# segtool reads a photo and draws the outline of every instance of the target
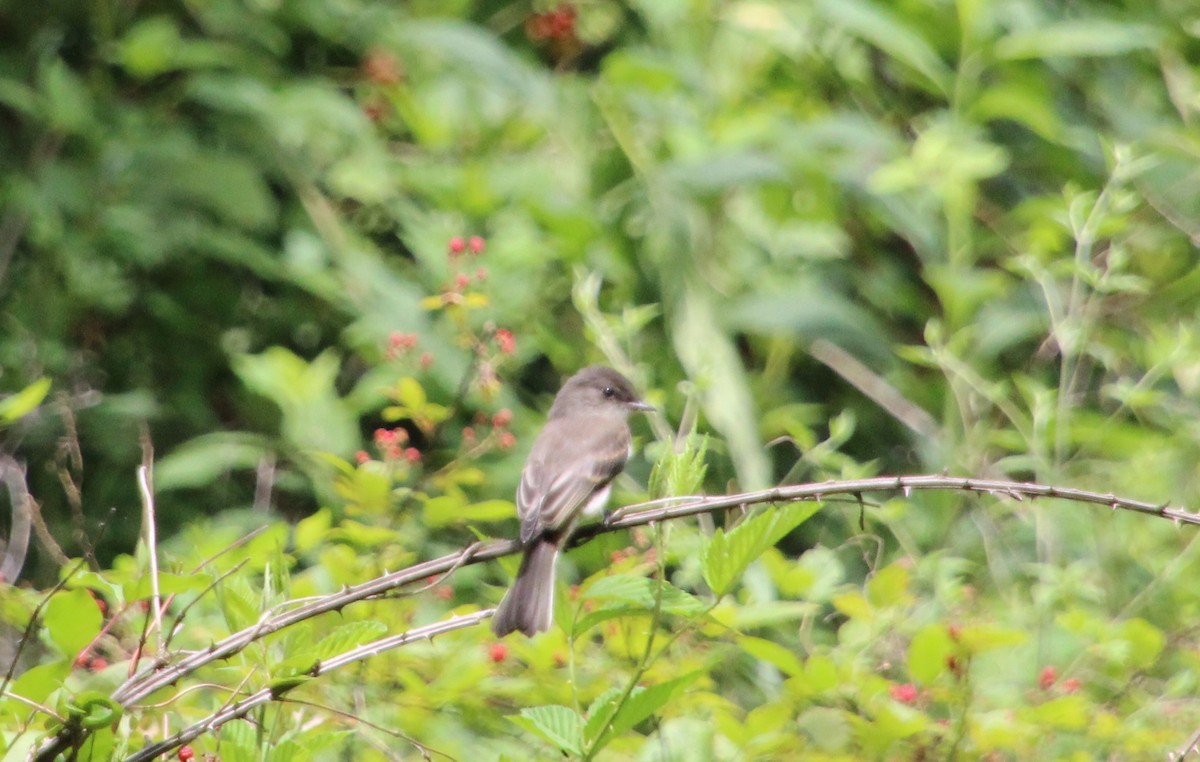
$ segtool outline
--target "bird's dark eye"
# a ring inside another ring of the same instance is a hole
[[[605,387],[602,392],[603,396],[611,399],[616,393],[614,387]]]

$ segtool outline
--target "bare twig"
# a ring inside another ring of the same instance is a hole
[[[1177,523],[1200,524],[1200,514],[1181,508],[1123,498],[1115,495],[1041,484],[930,475],[897,476],[785,486],[736,495],[684,498],[676,505],[665,499],[627,508],[604,523],[582,528],[575,536],[575,545],[603,534],[678,518],[759,504],[819,500],[839,495],[899,491],[907,495],[916,490],[953,490],[982,493],[1017,501],[1048,498],[1095,504],[1169,519]],[[521,548],[516,541],[499,540],[474,544],[466,549],[402,569],[279,613],[266,613],[258,623],[169,665],[162,658],[118,686],[111,698],[127,707],[172,684],[210,663],[229,658],[262,637],[298,623],[360,601],[376,598],[402,587],[459,568],[518,552]],[[408,643],[485,621],[494,610],[489,609],[409,631],[362,646],[317,665],[309,674],[316,677],[335,668]],[[148,760],[258,706],[295,687],[289,682],[260,690],[166,740],[145,749],[130,760]],[[60,734],[48,740],[34,757],[39,760],[49,760],[68,746],[72,737]]]
[[[157,553],[157,541],[156,518],[153,489],[153,448],[148,432],[144,428],[141,438],[143,460],[137,471],[137,479],[143,510],[143,521],[151,580],[152,606],[154,617],[154,626],[158,643],[157,651],[160,658],[165,654],[165,637],[162,627],[162,601],[159,583],[159,573]]]
[[[436,636],[475,625],[490,617],[495,610],[491,608],[413,629],[402,633],[365,644],[326,661],[320,662],[305,676],[279,681],[232,704],[162,741],[147,746],[127,758],[124,762],[145,762],[185,744],[203,734],[219,727],[229,721],[243,717],[256,707],[278,699],[293,689],[307,682],[306,678],[315,678],[339,668],[415,641],[429,640]]]
[[[938,434],[938,424],[929,413],[903,396],[898,390],[844,349],[825,339],[816,339],[808,348],[809,354],[832,370],[891,415],[918,435],[936,438]]]
[[[0,582],[11,584],[17,579],[23,567],[28,550],[33,520],[33,502],[26,485],[24,469],[9,455],[0,456],[0,478],[6,485],[11,505],[12,521],[8,540],[4,545],[3,558],[0,562]]]

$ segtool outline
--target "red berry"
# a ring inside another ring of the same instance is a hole
[[[479,254],[483,252],[485,248],[485,240],[477,235],[475,236],[471,236],[468,242],[469,250],[474,254]]]
[[[917,689],[911,684],[895,684],[891,686],[889,690],[891,697],[895,700],[905,704],[911,704],[916,701],[918,694]]]
[[[1068,678],[1062,682],[1062,690],[1068,694],[1072,694],[1078,691],[1081,686],[1081,682],[1075,678]]]
[[[90,671],[97,672],[105,669],[108,665],[107,660],[101,657],[94,657],[87,666]]]
[[[367,452],[363,450],[358,450],[355,455],[355,459],[358,464],[364,464],[370,460],[370,456]]]
[[[470,283],[470,278],[468,275],[460,273],[455,277],[455,285],[457,290],[464,290]]]
[[[433,365],[435,360],[431,352],[423,352],[419,359],[419,363],[422,369],[428,369]]]
[[[477,438],[474,428],[468,426],[463,428],[462,437],[464,441],[469,444],[473,444]]]
[[[403,453],[406,460],[407,460],[411,463],[418,463],[421,459],[421,453],[416,447],[408,447]]]
[[[463,252],[466,247],[466,243],[462,237],[455,236],[450,239],[448,244],[449,252],[452,254],[458,254]]]
[[[1057,670],[1052,666],[1046,666],[1041,671],[1039,677],[1039,685],[1043,690],[1047,690],[1053,686],[1057,680]]]
[[[182,762],[187,762],[195,757],[193,749],[189,746],[185,745],[178,750],[178,759]]]
[[[486,268],[480,267],[476,269],[475,277],[478,281],[482,281],[486,280],[488,274]]]
[[[515,446],[516,442],[516,437],[511,432],[505,431],[499,436],[499,448],[507,450]]]
[[[490,658],[495,663],[500,663],[506,660],[508,653],[508,647],[503,643],[498,642],[492,644],[490,648]]]
[[[416,334],[401,333],[403,332],[392,332],[389,336],[389,346],[394,349],[407,350],[414,348],[418,342],[418,338]]]
[[[502,429],[507,427],[512,422],[513,416],[511,410],[504,408],[493,415],[492,420],[493,427]]]
[[[506,329],[496,329],[495,334],[496,343],[502,354],[512,354],[515,350],[515,337],[511,331]]]

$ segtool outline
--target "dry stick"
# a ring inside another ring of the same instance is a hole
[[[650,502],[646,510],[629,511],[640,506],[627,506],[604,523],[585,527],[576,533],[573,544],[584,542],[598,535],[657,522],[754,504],[817,500],[833,495],[901,490],[906,496],[914,490],[958,490],[990,494],[1013,499],[1055,498],[1095,504],[1171,519],[1178,523],[1200,525],[1200,515],[1181,508],[1123,498],[1110,494],[1031,483],[963,478],[935,475],[883,477],[780,487],[735,495],[693,498],[676,505],[663,505],[663,500]],[[352,603],[376,597],[408,584],[464,566],[491,560],[522,550],[516,541],[496,540],[396,571],[283,613],[273,615],[169,666],[161,660],[119,685],[111,698],[127,707],[208,664],[235,655],[257,639],[323,613],[339,610]],[[35,758],[48,760],[68,745],[71,739],[61,735],[50,739]],[[471,616],[486,618],[491,609]],[[395,637],[411,639],[410,633]]]
[[[1122,498],[1109,494],[1037,484],[928,475],[908,477],[885,477],[782,487],[729,496],[702,497],[678,505],[657,507],[632,513],[626,509],[606,523],[582,528],[576,535],[577,543],[608,532],[750,504],[818,499],[831,495],[881,491],[931,489],[950,489],[992,494],[1019,500],[1027,498],[1050,497],[1090,503],[1168,518],[1177,522],[1200,524],[1200,515],[1180,508]],[[466,552],[454,553],[390,573],[295,609],[270,617],[176,663],[159,671],[157,664],[122,684],[113,694],[113,699],[125,705],[135,702],[209,663],[233,656],[258,638],[324,613],[339,610],[349,604],[381,595],[397,588],[455,568],[498,558],[521,550],[518,542],[498,540],[473,546]]]
[[[13,519],[8,540],[3,549],[3,558],[0,562],[0,583],[13,583],[18,577],[26,559],[33,521],[33,512],[32,499],[27,489],[24,469],[10,456],[0,456],[0,480],[4,481],[8,491]]]
[[[146,747],[126,758],[125,762],[145,762],[166,753],[231,720],[243,717],[254,708],[280,698],[291,690],[307,682],[306,678],[316,678],[333,670],[392,649],[478,624],[491,616],[495,609],[488,609],[413,629],[402,633],[365,644],[333,658],[316,664],[305,676],[279,681],[275,685],[264,688],[163,740]]]
[[[162,595],[158,586],[158,531],[155,527],[154,496],[154,489],[151,485],[150,467],[144,462],[138,468],[138,491],[142,496],[142,520],[145,524],[146,536],[146,553],[150,558],[150,605],[154,610],[154,624],[158,640],[158,648],[155,649],[160,659],[166,652],[166,641],[163,636],[162,625]]]
[[[929,437],[938,437],[938,423],[926,411],[907,399],[893,386],[844,349],[825,339],[816,339],[808,348],[809,354],[832,370],[918,435]]]

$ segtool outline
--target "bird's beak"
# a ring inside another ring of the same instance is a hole
[[[628,407],[634,410],[649,412],[656,411],[656,408],[652,405],[639,400],[628,403]]]

